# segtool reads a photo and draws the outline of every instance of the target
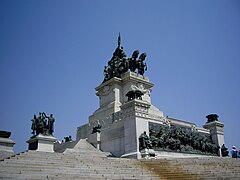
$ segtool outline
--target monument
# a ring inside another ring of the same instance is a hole
[[[163,112],[161,111],[151,103],[151,94],[153,85],[145,74],[147,70],[146,60],[147,54],[143,52],[139,57],[139,51],[135,50],[129,58],[121,45],[121,38],[119,33],[117,47],[108,63],[104,68],[104,78],[102,83],[95,88],[96,94],[99,98],[100,106],[89,118],[89,122],[77,128],[77,141],[85,138],[96,147],[103,151],[110,152],[115,156],[120,157],[135,158],[139,159],[145,157],[156,157],[165,152],[169,152],[205,154],[216,155],[220,147],[224,144],[223,131],[223,124],[216,120],[216,115],[210,116],[210,118],[203,128],[199,128],[193,123],[175,119],[164,116]]]
[[[55,120],[52,113],[50,116],[48,116],[43,112],[39,112],[39,116],[34,115],[33,119],[30,121],[32,121],[32,125],[31,127],[33,136],[26,142],[30,145],[29,146],[28,150],[32,150],[48,152],[54,152],[54,143],[57,139],[53,136],[54,128],[54,124]]]
[[[14,141],[10,139],[11,133],[12,132],[4,131],[1,130],[0,133],[0,160],[2,160],[3,159],[11,156],[14,155],[13,147],[15,143]]]

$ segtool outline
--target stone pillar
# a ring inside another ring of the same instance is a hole
[[[100,149],[100,132],[96,132],[94,133],[89,135],[88,139],[87,140],[88,142],[98,149]]]
[[[3,159],[4,159],[13,155],[14,155],[13,147],[15,143],[14,141],[10,139],[11,132],[4,131],[0,131],[0,160]]]
[[[108,109],[110,113],[116,112],[120,110],[120,106],[122,105],[120,100],[121,98],[121,88],[120,83],[121,85],[121,79],[116,77],[115,77],[103,83],[99,86],[95,88],[97,92],[96,95],[99,96],[100,104],[100,109],[108,108],[106,109]]]
[[[204,125],[202,126],[206,129],[209,129],[210,131],[210,133],[213,143],[220,147],[222,147],[223,144],[225,144],[224,141],[224,124],[218,121],[209,121]],[[221,156],[221,148],[219,151],[219,155]]]
[[[148,111],[150,107],[150,103],[141,100],[135,99],[134,99],[123,104],[121,108],[122,108],[124,116],[124,136],[125,150],[125,154],[121,156],[124,157],[137,159],[141,159],[141,155],[139,151],[139,137],[145,130],[147,134],[149,134],[148,115]]]
[[[33,136],[26,142],[30,145],[29,146],[28,150],[33,150],[45,152],[54,152],[54,141],[55,143],[57,139],[54,137],[50,135],[45,135],[39,134],[34,136]]]

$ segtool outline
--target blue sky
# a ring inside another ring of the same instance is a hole
[[[85,1],[62,1],[0,0],[0,129],[13,132],[11,137],[17,144],[13,147],[17,153],[27,149],[27,141],[31,135],[31,117],[39,112],[53,113],[56,119],[54,136],[61,140],[65,136],[72,135],[75,140],[76,127],[88,122],[88,118],[100,105],[94,89],[103,81],[103,68],[111,57],[117,45],[118,32],[121,32],[123,46],[127,55],[131,56],[132,52],[137,49],[141,52],[147,52],[147,60],[148,70],[145,74],[155,85],[152,90],[152,103],[160,109],[167,116],[195,123],[201,127],[206,121],[205,116],[211,113],[216,113],[220,116],[218,120],[225,124],[225,142],[228,147],[235,145],[240,148],[239,114],[240,108],[240,0],[203,0],[163,1],[159,0],[151,1],[99,1],[95,0]]]

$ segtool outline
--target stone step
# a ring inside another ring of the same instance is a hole
[[[153,162],[157,164],[164,163],[168,163],[170,162],[174,164],[179,164],[177,163],[186,164],[203,164],[207,163],[208,164],[226,164],[226,165],[230,163],[235,164],[240,164],[240,162],[238,161],[234,161],[230,160],[226,161],[224,160],[220,161],[216,161],[210,160],[212,161],[205,160],[197,161],[193,160],[189,161],[183,160],[163,160],[165,161],[159,160],[149,160],[151,161],[146,160],[142,160],[140,161],[147,162]]]
[[[172,160],[166,161],[145,161],[147,160],[143,161],[141,160],[143,162],[148,163],[152,163],[162,165],[171,163],[173,165],[183,165],[187,166],[186,165],[190,166],[195,165],[207,165],[211,166],[209,165],[216,166],[230,166],[235,165],[239,167],[240,166],[240,162],[235,163],[235,162],[230,163],[232,162],[231,161],[229,162],[224,162],[224,161],[220,163],[218,162],[210,162],[206,161],[202,162],[204,161],[200,162],[192,162],[176,161],[170,161]]]
[[[118,176],[122,175],[127,176],[146,177],[157,177],[157,175],[151,174],[144,174],[129,172],[120,172],[95,171],[94,170],[90,171],[82,171],[82,172],[78,170],[63,170],[65,171],[56,170],[58,171],[54,170],[50,171],[44,170],[32,170],[30,171],[22,169],[22,170],[17,171],[17,170],[12,171],[10,170],[3,172],[5,171],[0,170],[0,174],[33,174],[46,174],[50,175],[57,174],[63,174],[61,175],[67,174],[71,174],[88,175],[101,174],[107,176]]]
[[[211,178],[218,177],[229,177],[230,174],[232,178],[237,176],[240,177],[240,174],[238,173],[231,175],[234,170],[237,172],[240,172],[238,167],[237,169],[236,167],[231,169],[229,167],[226,171],[226,168],[218,168],[222,166],[212,166],[210,169],[209,166],[205,167],[204,168],[204,164],[206,165],[209,163],[203,163],[202,165],[196,164],[189,166],[191,167],[186,167],[186,165],[174,162],[176,163],[172,164],[171,165],[172,161],[170,160],[169,162],[165,161],[163,163],[155,161],[155,163],[152,161],[146,161],[142,162],[145,163],[149,166],[154,166],[153,169],[156,168],[158,171],[159,173],[159,169],[157,168],[161,168],[163,170],[160,170],[162,176],[167,175],[165,176],[170,177],[171,172],[169,172],[169,174],[164,173],[169,167],[167,169],[167,165],[168,167],[170,163],[172,168],[173,166],[173,169],[178,166],[178,164],[182,165],[180,167],[186,170],[186,171],[189,175],[192,172],[196,172],[196,174],[201,174],[205,177],[209,177],[207,178],[213,177]],[[164,170],[164,166],[166,166],[165,168]],[[229,173],[230,172],[232,173]]]
[[[23,180],[29,179],[34,180],[51,179],[65,180],[67,179],[69,180],[74,179],[79,180],[77,179],[85,180],[83,179],[90,180],[88,179],[95,180],[117,180],[121,179],[136,180],[143,180],[141,179],[150,180],[157,180],[160,178],[158,177],[143,177],[145,178],[139,177],[135,177],[129,176],[131,177],[125,176],[118,176],[108,177],[102,176],[104,177],[85,176],[74,175],[68,176],[55,175],[39,176],[33,176],[29,175],[23,176],[16,175],[18,176],[7,175],[9,176],[4,176],[3,179],[25,179]]]
[[[77,143],[73,149],[67,149],[62,153],[51,153],[32,151],[25,152],[0,162],[0,179],[78,179],[181,179],[179,180],[185,179],[189,180],[198,179],[240,179],[240,161],[230,158],[205,157],[203,158],[175,158],[177,159],[170,158],[154,160],[138,160],[107,157],[107,153],[104,153],[96,149],[84,140]]]
[[[23,171],[27,171],[48,172],[54,171],[63,172],[79,172],[79,171],[88,173],[89,172],[103,173],[110,174],[124,173],[127,174],[129,173],[134,174],[146,175],[150,175],[151,173],[145,170],[140,172],[139,170],[135,169],[120,169],[114,168],[116,169],[112,169],[96,168],[86,168],[80,167],[82,168],[76,167],[72,168],[60,167],[36,167],[26,166],[24,167],[4,167],[0,169],[0,173],[9,172],[15,172],[19,173]]]
[[[58,171],[53,171],[49,170],[49,172],[43,171],[32,171],[29,173],[30,172],[23,170],[25,171],[17,172],[9,172],[11,171],[7,172],[12,175],[15,174],[17,176],[32,176],[30,177],[37,176],[41,176],[41,177],[46,175],[51,176],[63,176],[67,174],[68,174],[68,177],[73,175],[77,175],[79,177],[85,176],[88,177],[96,177],[100,176],[101,177],[103,176],[108,177],[106,176],[113,177],[119,177],[122,175],[118,173],[107,173],[105,172],[104,174],[100,173],[87,173],[85,172],[81,173],[74,171],[62,171],[61,173]],[[151,176],[144,174],[143,175],[128,173],[124,173],[124,177],[140,177],[146,179],[144,178],[151,177],[158,177],[156,176]],[[2,173],[0,173],[0,177],[2,177]],[[52,173],[49,173],[50,172]]]
[[[17,157],[11,158],[12,159],[11,160],[26,161],[45,161],[50,159],[48,158],[51,158],[51,161],[56,162],[61,161],[68,162],[73,161],[77,161],[84,162],[93,163],[95,164],[96,162],[101,165],[101,162],[103,165],[106,161],[107,162],[113,165],[114,164],[121,164],[125,163],[126,165],[126,162],[122,162],[121,160],[110,160],[106,158],[97,158],[85,159],[77,157],[73,158],[74,157],[67,158],[69,157],[53,158],[49,157],[47,158],[34,157],[28,156],[24,157],[20,156],[21,157]],[[5,162],[9,162],[10,161],[10,159],[6,159]],[[131,164],[131,161],[127,161],[128,164]]]
[[[48,163],[44,162],[35,162],[35,163],[28,161],[19,161],[13,162],[15,161],[11,161],[9,162],[5,162],[4,166],[2,168],[6,167],[7,168],[23,168],[21,167],[28,168],[26,167],[35,168],[39,168],[44,169],[45,167],[52,168],[60,168],[58,167],[67,168],[74,168],[85,169],[89,169],[108,170],[112,170],[116,169],[119,171],[135,171],[135,167],[132,167],[128,165],[115,164],[117,165],[101,164],[102,165],[94,164],[90,165],[88,164],[86,165],[78,163],[74,164],[70,163],[63,163],[57,162],[53,163],[53,162]],[[146,171],[147,170],[143,171],[146,172]],[[25,163],[28,162],[30,163]]]
[[[206,168],[191,168],[193,169],[188,168],[184,168],[170,167],[176,171],[183,171],[187,173],[190,173],[195,172],[197,174],[219,174],[223,175],[229,172],[231,172],[231,173],[235,171],[239,171],[239,169],[227,169],[229,170],[224,169]],[[163,168],[165,167],[155,167],[154,169],[153,167],[153,171],[155,169],[159,171],[157,172],[165,173],[163,172],[168,171],[169,167],[167,168],[168,167]],[[168,173],[172,173],[171,171]]]
[[[104,157],[99,157],[93,156],[89,157],[83,156],[60,156],[56,157],[52,156],[44,156],[40,155],[38,156],[24,155],[20,155],[22,156],[13,157],[9,159],[35,159],[48,160],[50,158],[53,160],[88,160],[92,161],[93,160],[104,161],[108,158]]]
[[[63,163],[75,162],[80,163],[78,162],[83,162],[96,164],[103,165],[107,163],[108,164],[114,165],[115,164],[132,164],[136,163],[136,161],[131,163],[131,161],[124,162],[120,160],[115,160],[117,161],[105,159],[80,159],[76,158],[72,159],[68,158],[58,158],[60,159],[51,158],[51,162],[65,162]],[[45,159],[46,158],[31,158],[30,156],[27,158],[19,157],[15,157],[11,159],[6,159],[2,162],[0,163],[8,163],[16,161],[21,162],[44,162],[48,163],[45,161],[50,159],[49,158]]]
[[[39,167],[43,168],[47,166],[52,168],[53,167],[66,167],[64,168],[70,167],[81,168],[79,167],[86,169],[92,167],[90,168],[100,169],[112,170],[114,169],[129,170],[133,170],[137,167],[133,167],[129,165],[125,165],[117,164],[113,165],[105,163],[106,164],[101,163],[100,164],[95,164],[89,165],[91,164],[78,163],[74,163],[76,164],[69,162],[70,163],[54,162],[48,162],[50,163],[42,162],[37,162],[23,161],[19,161],[13,162],[15,161],[11,161],[9,162],[5,162],[5,167],[29,167],[35,166],[33,167]]]

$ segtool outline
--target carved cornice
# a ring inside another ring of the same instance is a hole
[[[119,85],[124,84],[130,82],[134,82],[132,83],[137,85],[132,85],[131,88],[139,90],[145,94],[148,94],[150,97],[151,92],[151,88],[155,85],[152,83],[151,83],[147,77],[133,72],[126,72],[120,77],[122,78],[114,77],[107,81],[103,83],[94,89],[98,92],[96,92],[96,95],[99,96],[103,95],[104,96],[110,93],[114,87],[112,86],[117,85]]]
[[[204,128],[208,128],[215,127],[215,126],[221,128],[225,127],[224,126],[224,124],[218,121],[213,121],[215,122],[207,122],[204,126]]]
[[[94,89],[97,91],[98,91],[104,87],[105,86],[110,86],[114,84],[118,84],[122,82],[122,79],[120,78],[114,77],[109,80],[105,82],[104,82]]]
[[[101,89],[100,88],[96,94],[98,96],[104,96],[108,95],[112,90],[113,92],[113,87],[108,85],[103,86]]]
[[[130,87],[132,91],[136,91],[137,90],[143,93],[143,94],[147,94],[149,97],[151,93],[151,89],[149,89],[145,88],[145,85],[141,83],[137,83],[136,85],[131,85],[131,87]]]
[[[137,85],[137,83],[141,83],[144,84],[147,89],[148,89],[154,86],[154,84],[150,82],[148,78],[145,76],[132,72],[128,72],[126,73],[121,76],[123,84],[124,83],[126,83],[130,81],[135,82]]]
[[[135,99],[130,101],[129,101],[123,104],[121,107],[123,114],[123,116],[124,118],[132,116],[136,116],[143,117],[147,118],[148,116],[148,111],[151,105],[147,102],[141,100]]]
[[[218,121],[213,121],[215,122],[207,122],[204,126],[203,124],[203,128],[208,129],[212,132],[223,133],[224,131],[224,124]]]

